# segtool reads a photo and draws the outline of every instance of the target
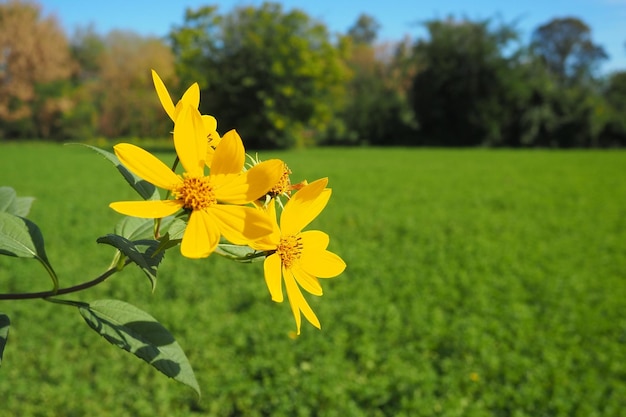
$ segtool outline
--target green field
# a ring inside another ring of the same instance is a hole
[[[13,321],[0,372],[0,416],[338,416],[581,416],[622,416],[626,407],[626,151],[548,151],[392,149],[330,149],[260,153],[260,158],[281,157],[291,166],[294,181],[328,176],[333,195],[327,208],[311,227],[326,231],[332,237],[329,249],[341,255],[349,267],[339,278],[323,281],[324,297],[307,297],[322,323],[321,332],[304,322],[300,338],[288,337],[295,325],[288,305],[271,302],[262,275],[262,264],[236,264],[217,256],[195,262],[181,257],[176,250],[170,251],[161,267],[156,292],[138,268],[129,268],[105,283],[72,298],[87,301],[103,298],[123,299],[151,313],[174,333],[194,366],[203,394],[199,401],[190,389],[166,378],[140,360],[106,343],[84,324],[76,309],[38,301],[0,301],[0,309]],[[0,149],[0,184],[14,187],[20,196],[37,196],[30,217],[44,232],[48,254],[64,287],[94,277],[108,266],[113,249],[96,243],[96,238],[110,232],[119,216],[107,207],[109,202],[136,197],[111,164],[86,148],[40,144],[1,144]],[[50,289],[49,278],[35,261],[0,256],[0,292]],[[159,154],[168,161],[174,154]]]

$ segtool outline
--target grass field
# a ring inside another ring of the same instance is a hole
[[[116,297],[150,312],[173,332],[194,366],[203,394],[199,401],[191,390],[166,378],[136,358],[108,344],[86,326],[75,309],[39,301],[14,302],[0,301],[0,309],[13,321],[0,373],[0,416],[338,416],[581,416],[623,416],[626,405],[626,152],[390,149],[316,149],[259,154],[283,158],[293,170],[293,181],[328,176],[334,193],[327,208],[312,226],[331,235],[330,250],[340,254],[349,266],[341,277],[323,282],[324,297],[308,297],[322,324],[322,332],[305,323],[299,339],[288,337],[295,326],[288,305],[271,302],[262,277],[262,264],[239,265],[216,256],[198,261],[183,259],[175,250],[167,253],[154,295],[140,270],[130,268],[107,282],[72,298],[83,301]],[[110,232],[119,216],[107,208],[108,202],[136,197],[109,163],[86,148],[37,144],[1,144],[0,149],[0,185],[10,185],[21,195],[38,197],[29,216],[43,230],[50,259],[66,286],[95,276],[107,267],[113,249],[95,243],[96,238]],[[49,289],[49,279],[35,261],[0,257],[0,292]]]

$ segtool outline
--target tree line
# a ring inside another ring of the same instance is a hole
[[[220,133],[236,127],[250,148],[284,148],[313,145],[570,147],[610,147],[626,145],[626,70],[600,75],[597,69],[608,57],[604,49],[593,41],[590,28],[578,17],[557,17],[536,28],[526,43],[516,25],[491,19],[475,20],[453,17],[423,22],[427,36],[384,42],[376,40],[380,26],[374,17],[362,13],[346,33],[331,33],[325,24],[297,9],[285,10],[281,4],[268,2],[258,6],[241,6],[221,14],[216,5],[187,10],[180,24],[173,26],[166,38],[146,37],[128,30],[99,34],[88,25],[67,36],[54,16],[44,16],[40,5],[31,1],[10,0],[0,3],[0,140],[41,139],[55,141],[132,137],[160,138],[171,126],[155,95],[149,70],[155,68],[176,99],[194,81],[201,85],[201,113],[215,115]]]

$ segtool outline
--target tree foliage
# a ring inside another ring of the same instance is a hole
[[[258,7],[239,7],[225,15],[217,15],[216,8],[204,8],[187,12],[184,24],[172,31],[171,38],[182,73],[190,74],[204,68],[204,76],[199,79],[208,103],[203,110],[216,116],[223,132],[236,126],[251,147],[286,147],[309,142],[325,137],[337,120],[334,114],[342,107],[346,81],[349,75],[344,61],[342,48],[332,43],[330,35],[325,25],[316,21],[300,10],[284,11],[279,3],[265,3]]]
[[[414,133],[414,118],[407,99],[406,89],[402,85],[410,76],[404,71],[406,43],[374,43],[380,26],[374,17],[362,14],[348,31],[348,35],[344,39],[350,47],[347,63],[353,75],[346,87],[350,98],[341,116],[346,126],[343,136],[333,138],[329,143],[340,144],[369,144],[382,145],[397,144],[410,141],[409,137]]]
[[[600,138],[600,145],[607,146],[613,146],[626,145],[626,71],[619,71],[614,73],[609,77],[603,93],[606,103],[605,113],[608,119]]]
[[[108,137],[132,136],[134,132],[140,132],[147,137],[161,135],[169,123],[153,91],[151,75],[146,69],[156,69],[169,84],[174,84],[175,77],[173,55],[170,50],[160,39],[140,36],[132,32],[112,31],[104,38],[105,48],[101,58],[100,81],[97,91],[101,104],[99,115],[99,130]]]
[[[512,58],[504,56],[503,49],[516,39],[517,33],[506,25],[492,29],[489,21],[475,22],[451,19],[441,21],[431,21],[424,23],[429,35],[427,40],[419,40],[414,47],[415,58],[423,67],[415,76],[412,87],[412,102],[423,137],[423,143],[430,144],[444,143],[449,145],[462,146],[484,144],[498,144],[501,140],[507,117],[505,104],[508,100],[508,86],[515,74],[511,70]]]
[[[572,17],[556,18],[540,26],[532,34],[532,46],[535,52],[543,61],[549,70],[563,83],[570,83],[581,80],[586,80],[592,78],[600,62],[608,58],[608,56],[602,47],[592,42],[590,28],[582,20]]]
[[[490,21],[473,21],[449,19],[426,22],[429,38],[416,41],[414,48],[414,59],[421,65],[414,78],[411,93],[413,107],[419,124],[419,143],[448,146],[515,146],[582,147],[603,145],[612,116],[611,107],[602,95],[594,70],[604,54],[592,43],[589,29],[581,21],[577,31],[568,27],[573,22],[556,19],[539,27],[535,33],[533,43],[526,47],[518,42],[520,33],[511,25],[492,26]]]
[[[378,32],[381,26],[375,17],[365,14],[361,14],[353,26],[348,31],[347,35],[352,39],[355,44],[359,44],[372,45],[378,36]]]
[[[42,16],[41,7],[34,3],[11,0],[0,4],[0,119],[5,122],[0,127],[0,134],[39,137],[45,138],[52,135],[59,115],[70,105],[64,96],[66,86],[65,81],[69,79],[72,68],[67,40],[56,19]]]
[[[514,25],[489,19],[477,20],[448,18],[425,21],[427,36],[383,42],[376,41],[381,26],[376,17],[361,13],[345,33],[330,33],[326,25],[297,9],[286,9],[278,3],[267,2],[253,6],[241,6],[222,13],[216,5],[187,9],[178,26],[174,26],[166,40],[142,36],[129,30],[98,34],[91,25],[79,28],[67,39],[54,18],[45,16],[33,0],[0,2],[0,137],[13,139],[34,138],[75,141],[101,137],[159,137],[169,121],[155,98],[149,69],[156,69],[177,98],[194,82],[200,83],[203,113],[216,116],[222,134],[235,126],[251,148],[315,145],[389,145],[553,147],[621,146],[626,143],[624,74],[599,74],[599,65],[608,57],[601,45],[595,44],[588,24],[576,17],[555,18],[538,26],[527,43]]]

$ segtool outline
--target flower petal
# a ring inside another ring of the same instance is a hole
[[[200,100],[200,91],[198,83],[193,83],[184,93],[180,100],[181,101],[195,109],[198,109]]]
[[[180,108],[180,112],[177,117],[174,128],[174,143],[177,154],[186,172],[193,176],[203,176],[205,161],[207,150],[207,140],[204,134],[204,125],[199,111],[195,108],[190,106],[181,100]]]
[[[258,240],[249,243],[249,246],[257,250],[275,250],[280,242],[281,235],[276,218],[276,204],[275,200],[271,200],[268,204],[266,208],[257,208],[256,210],[268,217],[273,229],[271,233]]]
[[[299,266],[308,273],[319,278],[333,278],[340,274],[345,270],[346,266],[345,262],[337,255],[327,250],[309,251],[305,247],[299,260]]]
[[[257,240],[272,232],[273,228],[269,217],[255,208],[241,206],[216,204],[212,206],[208,209],[216,220],[219,231],[227,240],[234,244],[245,245]]]
[[[194,259],[208,257],[214,251],[218,244],[220,239],[218,228],[214,220],[210,214],[202,210],[197,210],[192,212],[189,218],[188,224],[185,230],[181,244],[181,254],[186,257]]]
[[[242,174],[236,175],[211,175],[215,185],[215,195],[218,200],[234,204],[245,204],[258,199],[265,195],[279,180],[282,176],[284,163],[276,158],[268,161],[261,162]],[[212,169],[213,171],[215,164],[214,163]]]
[[[114,146],[114,150],[116,155],[122,164],[135,174],[147,181],[161,188],[170,190],[176,185],[182,182],[181,178],[160,160],[150,153],[141,148],[131,144],[126,143],[122,143]]]
[[[226,133],[222,138],[220,144],[215,151],[211,165],[211,175],[241,174],[245,161],[245,151],[243,143],[237,132],[233,129]]]
[[[314,276],[310,274],[300,267],[294,265],[291,269],[296,280],[299,285],[305,290],[310,293],[314,295],[319,296],[323,295],[323,291],[318,279]]]
[[[205,164],[210,168],[213,160],[216,148],[220,144],[222,139],[216,130],[217,122],[213,116],[206,115],[202,115],[203,120],[208,143]]]
[[[278,302],[282,302],[283,298],[281,272],[281,261],[279,255],[275,254],[272,254],[265,259],[264,264],[264,275],[267,286],[273,301]]]
[[[297,334],[300,335],[301,321],[301,317],[300,312],[302,312],[309,322],[319,329],[322,327],[317,317],[306,301],[297,285],[294,277],[291,271],[283,267],[283,276],[289,301],[297,326]]]
[[[284,235],[290,235],[298,233],[316,217],[324,208],[328,202],[331,194],[331,190],[325,188],[327,182],[327,178],[323,178],[315,181],[302,188],[287,202],[281,216],[280,223],[281,229]]]
[[[210,115],[201,115],[205,131],[205,133],[207,136],[211,133],[216,132],[217,128],[217,122],[216,118]]]
[[[163,82],[155,70],[152,70],[152,77],[156,92],[160,101],[162,106],[170,118],[174,121],[174,110],[175,108],[173,102],[169,93]]]
[[[129,201],[113,202],[108,206],[119,213],[130,216],[144,218],[162,218],[173,214],[183,207],[182,203],[176,200],[152,200],[148,201]]]
[[[301,240],[303,247],[305,251],[310,250],[318,250],[316,251],[324,250],[328,247],[329,241],[329,235],[321,231],[315,230],[310,230],[299,233],[299,237],[303,240]]]

